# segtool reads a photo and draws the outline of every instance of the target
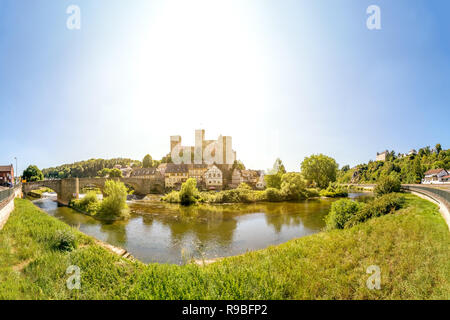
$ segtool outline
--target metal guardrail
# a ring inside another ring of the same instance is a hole
[[[450,204],[450,192],[442,189],[433,188],[429,187],[421,186],[412,186],[408,185],[406,186],[402,186],[403,189],[414,191],[414,189],[419,190],[421,190],[435,195],[443,199],[449,204]]]
[[[20,189],[22,185],[21,184],[17,184],[12,188],[10,188],[3,190],[0,191],[0,203],[7,199],[9,199],[15,192],[19,187]]]

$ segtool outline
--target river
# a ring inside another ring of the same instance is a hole
[[[113,245],[127,250],[136,258],[146,263],[152,262],[181,264],[192,258],[198,259],[202,258],[207,259],[241,254],[247,251],[260,249],[319,232],[325,227],[324,219],[334,199],[315,199],[298,202],[210,205],[203,205],[186,207],[158,202],[135,201],[130,203],[131,217],[126,221],[106,223],[77,212],[70,208],[57,205],[55,195],[48,194],[43,198],[32,202],[52,216],[78,229],[86,234]],[[349,197],[359,201],[365,201],[373,196],[369,193],[350,193]]]

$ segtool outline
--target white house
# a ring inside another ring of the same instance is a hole
[[[223,183],[223,176],[222,172],[217,166],[213,165],[205,172],[204,176],[204,180],[206,184],[207,189],[214,190],[222,189]]]
[[[435,169],[429,170],[424,174],[424,178],[422,181],[423,184],[437,184],[446,183],[448,180],[447,176],[449,176],[449,174],[445,169],[439,168],[440,169]]]

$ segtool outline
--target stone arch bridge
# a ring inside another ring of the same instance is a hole
[[[57,202],[63,205],[69,205],[70,200],[78,198],[81,188],[92,186],[97,187],[103,191],[106,180],[114,180],[121,181],[125,184],[130,186],[135,190],[135,194],[140,195],[145,195],[153,193],[163,193],[165,189],[164,185],[164,181],[158,179],[138,178],[67,178],[69,179],[47,180],[25,183],[22,184],[22,189],[24,196],[29,192],[42,187],[47,187],[53,190],[57,193]]]

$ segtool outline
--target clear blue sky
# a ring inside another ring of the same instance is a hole
[[[448,149],[450,138],[449,122],[450,90],[450,2],[446,0],[423,1],[335,0],[234,1],[196,0],[183,1],[63,0],[0,0],[0,111],[2,122],[0,129],[0,164],[14,163],[14,157],[18,156],[20,172],[31,163],[42,168],[92,158],[132,157],[140,160],[147,153],[159,159],[169,151],[169,135],[181,134],[186,144],[193,143],[195,128],[205,128],[208,139],[215,138],[220,133],[233,136],[234,149],[248,167],[264,170],[271,166],[276,157],[280,157],[289,170],[297,170],[304,157],[314,153],[323,153],[334,157],[340,165],[354,165],[374,159],[376,152],[388,149],[400,152],[438,143]],[[381,8],[381,30],[369,31],[366,26],[366,8],[373,3]],[[81,30],[66,29],[66,9],[73,3],[81,8]]]

